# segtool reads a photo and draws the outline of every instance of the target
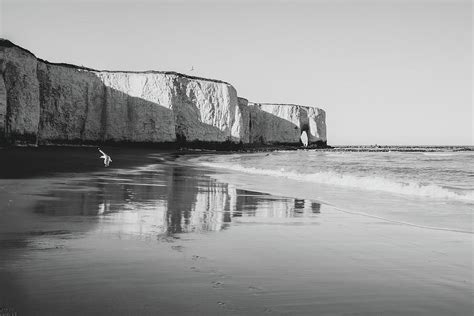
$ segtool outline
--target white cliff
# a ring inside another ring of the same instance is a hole
[[[7,93],[0,93],[0,110],[5,121],[0,124],[3,128],[5,134],[14,139],[20,143],[36,143],[37,137],[40,111],[39,110],[39,83],[36,76],[37,64],[37,59],[30,52],[14,47],[2,46],[2,42],[0,42],[0,89]],[[3,134],[1,138],[7,138]]]
[[[249,134],[251,143],[285,143],[292,144],[300,142],[300,138],[303,131],[307,131],[309,143],[326,142],[325,112],[321,109],[313,107],[290,104],[250,103],[250,130]]]
[[[224,142],[270,144],[290,143],[297,144],[303,130],[307,130],[310,143],[326,141],[325,113],[321,109],[292,105],[260,104],[249,103],[246,99],[238,97],[235,88],[228,83],[216,80],[188,76],[179,73],[150,71],[144,72],[101,71],[64,64],[55,64],[36,58],[32,53],[5,40],[0,40],[0,141],[19,145],[28,144],[122,142],[165,143],[197,141],[219,143]]]

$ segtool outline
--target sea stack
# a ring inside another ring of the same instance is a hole
[[[23,145],[121,143],[181,144],[197,142],[218,144],[229,143],[272,145],[287,144],[299,145],[302,131],[307,131],[310,144],[327,145],[325,111],[316,107],[285,104],[252,103],[238,96],[236,89],[230,84],[223,81],[196,77],[174,72],[152,71],[137,72],[127,71],[102,71],[68,64],[52,63],[38,58],[32,53],[4,39],[0,39],[0,144]]]

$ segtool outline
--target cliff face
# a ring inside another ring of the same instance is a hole
[[[326,142],[326,135],[325,112],[320,109],[312,107],[287,104],[266,104],[250,103],[250,130],[249,135],[251,143],[299,143],[302,131],[307,131],[309,143]]]
[[[246,99],[238,98],[235,88],[226,82],[188,76],[172,72],[123,72],[101,71],[64,64],[54,64],[38,59],[31,53],[5,40],[0,40],[0,142],[19,144],[76,143],[93,142],[141,142],[158,143],[183,141],[262,143],[298,143],[301,132],[307,129],[311,142],[326,140],[325,114],[321,109],[292,105],[250,104]]]
[[[37,143],[37,137],[40,111],[39,110],[39,83],[36,76],[37,64],[36,58],[29,53],[20,49],[2,48],[0,50],[0,90],[4,90],[0,94],[0,111],[3,111],[4,122],[0,124],[0,129],[3,125],[4,134],[2,138],[14,139],[20,143]]]

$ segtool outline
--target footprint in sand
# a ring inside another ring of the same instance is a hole
[[[210,267],[201,267],[191,266],[190,269],[195,272],[197,272],[209,274],[215,275],[216,274],[216,270],[214,268]]]
[[[218,301],[217,304],[224,309],[228,310],[229,311],[236,311],[236,309],[228,305],[230,304],[222,301]]]
[[[275,313],[273,312],[275,311],[270,308],[266,307],[263,311],[263,313]]]
[[[184,248],[184,247],[180,245],[175,245],[177,246],[171,246],[171,250],[172,249],[179,252],[183,252]]]
[[[218,289],[223,288],[224,284],[222,282],[218,281],[214,281],[212,282],[212,286],[214,289]]]
[[[259,295],[263,293],[264,289],[260,287],[256,286],[250,286],[249,285],[248,290],[254,293],[251,294],[255,295]]]

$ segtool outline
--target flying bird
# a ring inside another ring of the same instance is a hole
[[[111,157],[104,152],[99,148],[98,147],[99,152],[103,155],[98,158],[102,158],[104,159],[104,163],[105,167],[108,167],[110,163],[111,161],[112,163],[112,161]]]

